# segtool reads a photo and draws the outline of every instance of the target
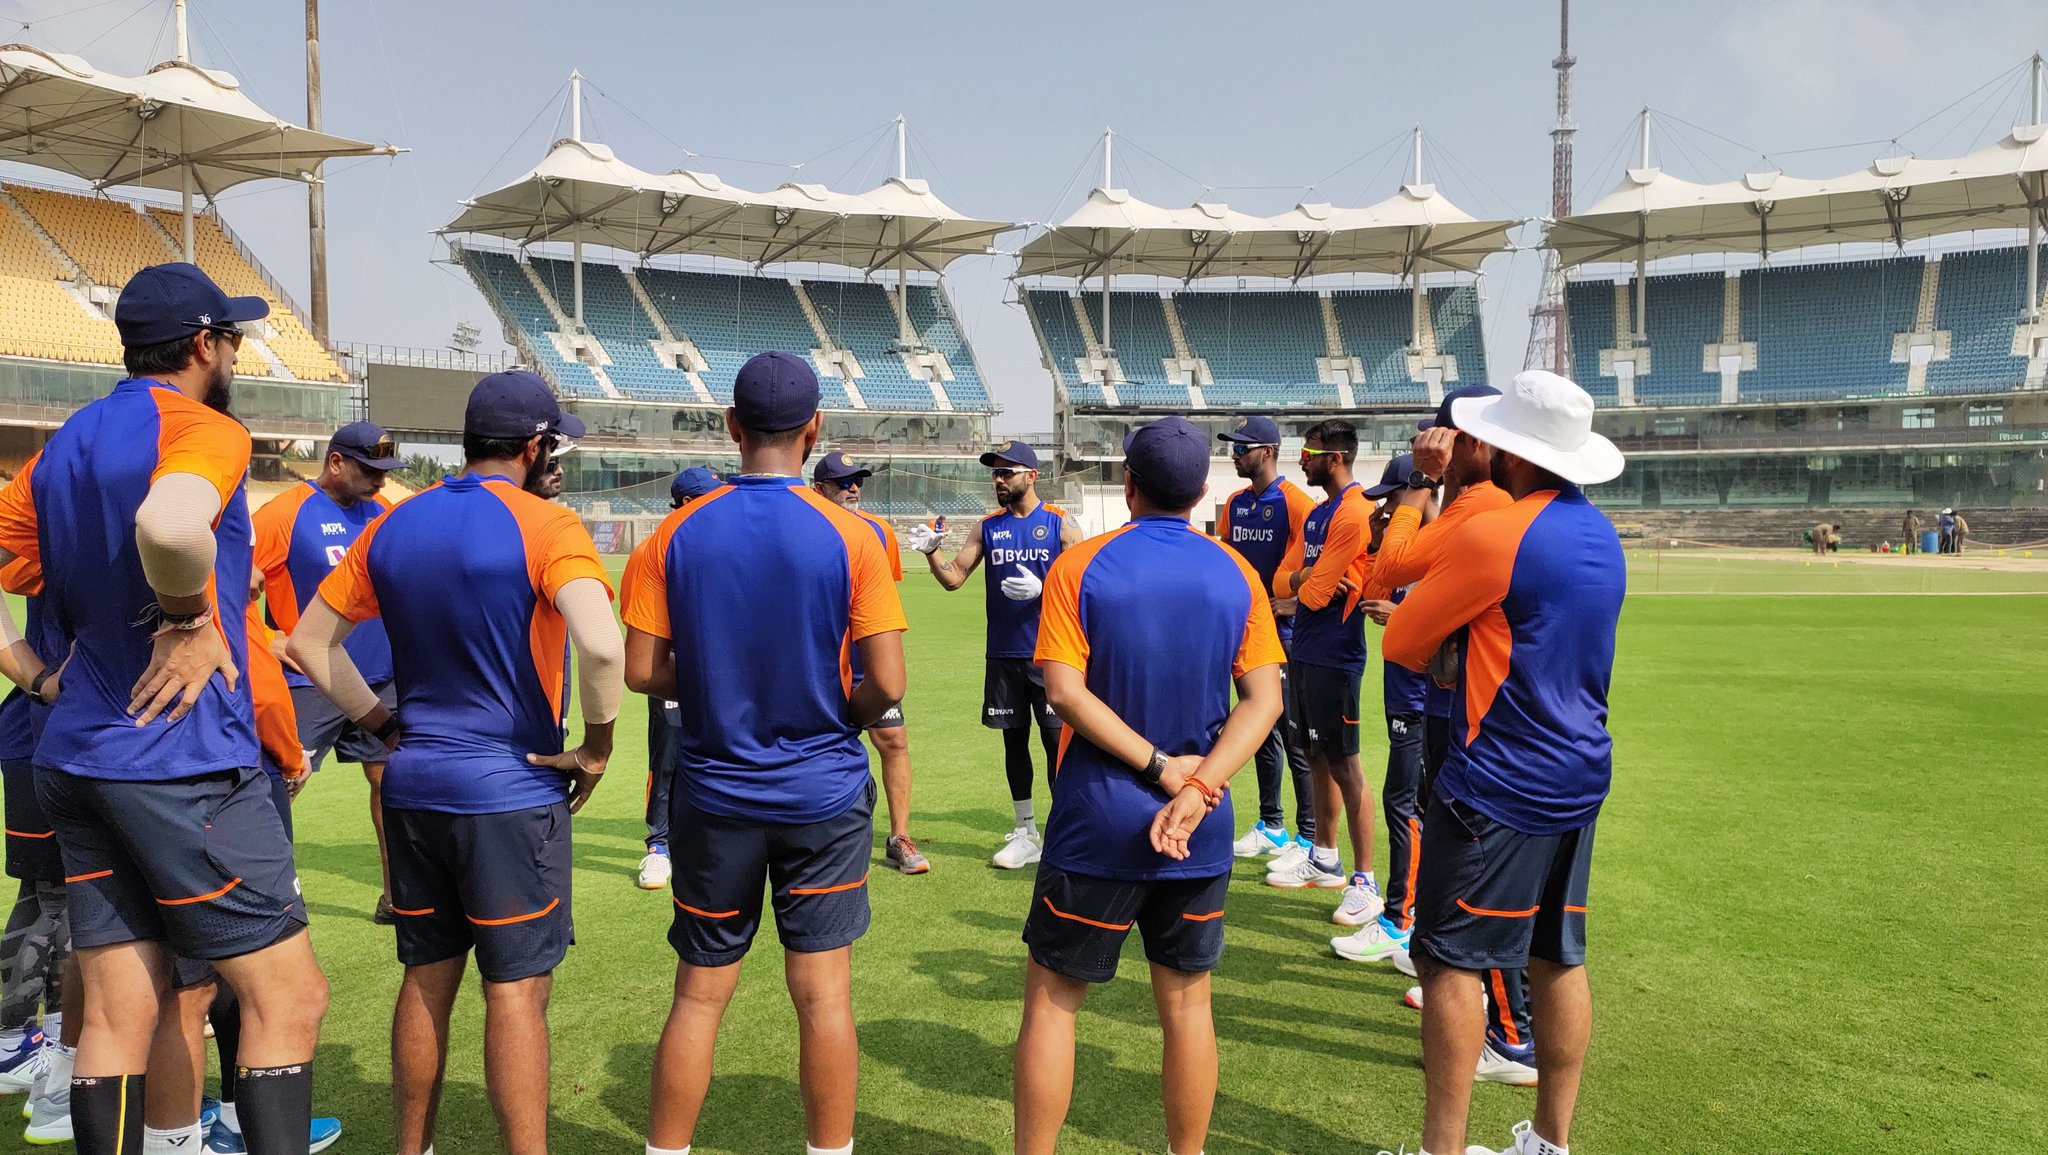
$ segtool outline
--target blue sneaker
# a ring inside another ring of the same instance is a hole
[[[1233,856],[1239,858],[1251,858],[1278,854],[1292,844],[1283,827],[1270,827],[1260,820],[1242,837],[1233,844]]]
[[[19,1035],[0,1050],[0,1094],[14,1094],[30,1090],[48,1068],[48,1058],[44,1053],[45,1034],[34,1025],[20,1029]]]
[[[1400,949],[1404,951],[1409,949],[1412,932],[1412,927],[1407,930],[1403,930],[1392,920],[1382,913],[1378,920],[1384,932],[1389,939],[1397,943]]]
[[[210,1134],[221,1113],[221,1105],[220,1101],[211,1097],[202,1096],[199,1124],[203,1136]]]
[[[205,1149],[217,1155],[246,1155],[246,1145],[242,1133],[223,1124],[212,1128],[206,1140]],[[339,1120],[332,1117],[315,1117],[311,1120],[309,1154],[327,1150],[340,1136],[343,1129]]]

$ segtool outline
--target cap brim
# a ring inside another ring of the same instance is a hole
[[[228,308],[225,316],[218,319],[216,323],[239,323],[263,319],[270,314],[270,305],[264,298],[255,296],[228,297]]]
[[[580,439],[588,433],[587,424],[575,414],[563,410],[559,415],[554,425],[554,431],[562,436],[572,440]]]
[[[1383,483],[1364,488],[1362,494],[1369,498],[1382,498],[1406,487],[1401,484],[1387,484]]]
[[[1000,463],[1020,468],[1035,469],[1039,468],[1036,463],[1029,463],[1009,458],[993,452],[981,454],[979,461],[982,466],[993,466]]]
[[[1495,423],[1491,419],[1491,411],[1505,398],[1490,396],[1459,399],[1453,402],[1451,416],[1457,429],[1488,445],[1529,461],[1576,485],[1592,485],[1612,480],[1621,473],[1625,464],[1624,455],[1609,439],[1597,433],[1589,433],[1586,442],[1576,450],[1564,450]]]
[[[1432,418],[1425,418],[1417,421],[1416,426],[1417,432],[1426,431],[1435,427],[1437,422]]]
[[[334,446],[332,450],[371,469],[389,471],[403,468],[406,463],[404,459],[397,457],[372,457],[364,450],[347,446]]]

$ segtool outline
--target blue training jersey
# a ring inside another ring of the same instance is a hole
[[[314,482],[308,481],[271,499],[251,516],[255,535],[255,566],[264,573],[270,619],[280,632],[290,634],[327,575],[341,562],[347,550],[371,522],[391,506],[380,497],[341,507]],[[390,643],[381,618],[362,622],[346,639],[343,647],[370,686],[378,687],[392,680]],[[302,674],[286,667],[287,683],[295,688],[312,685]]]
[[[984,517],[978,527],[984,554],[987,643],[986,657],[1032,659],[1037,645],[1041,600],[1013,601],[1002,594],[1000,584],[1023,568],[1042,580],[1062,551],[1061,539],[1066,515],[1056,506],[1041,502],[1031,513],[1020,517],[1003,508]]]
[[[1251,669],[1284,661],[1267,596],[1250,564],[1177,516],[1147,516],[1078,545],[1055,565],[1044,594],[1044,616],[1036,657],[1040,664],[1061,663],[1084,671],[1089,689],[1120,718],[1168,755],[1207,754],[1231,711],[1233,679]],[[1192,833],[1188,858],[1177,862],[1151,848],[1148,830],[1168,795],[1145,782],[1130,768],[1067,726],[1064,732],[1042,861],[1084,876],[1134,880],[1213,877],[1231,870],[1234,827],[1229,791]]]
[[[1428,674],[1409,670],[1392,661],[1383,661],[1383,692],[1385,713],[1389,716],[1412,713],[1427,713],[1428,688],[1434,683]],[[1408,586],[1391,592],[1389,599],[1397,605],[1406,598]],[[1448,691],[1444,696],[1448,705]]]
[[[1362,674],[1367,656],[1364,628],[1365,615],[1359,608],[1360,594],[1371,563],[1366,551],[1372,505],[1355,481],[1314,508],[1303,523],[1302,562],[1315,567],[1315,574],[1299,589],[1300,606],[1296,614],[1291,656],[1295,661]],[[1339,579],[1348,579],[1354,588],[1348,595],[1338,588]]]
[[[1296,542],[1300,540],[1306,520],[1316,504],[1312,498],[1286,478],[1278,478],[1262,492],[1248,486],[1232,495],[1221,510],[1216,536],[1243,556],[1259,577],[1262,589],[1270,591],[1276,573]],[[1276,626],[1284,645],[1291,640],[1294,622],[1292,613],[1276,617]]]

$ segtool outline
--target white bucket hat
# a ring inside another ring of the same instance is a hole
[[[1457,428],[1481,442],[1531,462],[1578,486],[1610,481],[1622,472],[1625,457],[1610,440],[1590,430],[1595,404],[1586,391],[1568,379],[1546,371],[1532,370],[1519,373],[1502,396],[1457,399],[1450,413]]]

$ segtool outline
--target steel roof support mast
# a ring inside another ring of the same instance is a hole
[[[2032,203],[2028,217],[2026,319],[2037,323],[2042,317],[2040,283],[2040,251],[2042,219],[2048,212],[2048,174],[2036,172],[2033,177]],[[2044,124],[2044,58],[2037,52],[2031,61],[2030,110],[2031,123],[2036,126]]]
[[[917,343],[917,338],[909,319],[907,289],[908,222],[900,217],[896,221],[898,236],[897,275],[899,331],[898,343],[903,351],[911,351]],[[897,157],[896,178],[903,182],[908,182],[907,125],[905,117],[899,114],[895,121],[895,134]]]
[[[307,183],[310,291],[309,300],[310,320],[313,337],[324,347],[329,341],[329,314],[326,235],[326,210],[321,161],[315,160],[311,166],[311,179]],[[305,0],[306,46],[307,128],[319,132],[322,121],[318,0]]]
[[[1541,294],[1537,308],[1533,310],[1530,340],[1525,356],[1525,367],[1546,367],[1563,376],[1569,371],[1569,350],[1564,269],[1555,250],[1546,251]],[[1550,133],[1553,141],[1553,185],[1550,217],[1554,221],[1567,217],[1571,210],[1573,138],[1576,130],[1570,115],[1570,72],[1575,62],[1569,51],[1569,0],[1560,0],[1560,49],[1551,66],[1557,71],[1557,119]]]
[[[1646,245],[1639,243],[1636,262],[1636,294],[1633,329],[1634,339],[1637,344],[1646,343],[1646,294],[1647,288],[1646,265]],[[1651,110],[1646,105],[1640,115],[1638,169],[1647,170],[1651,167]]]
[[[194,183],[192,167],[189,161],[183,168],[181,204],[183,261],[195,262],[194,209],[193,205]],[[180,63],[189,61],[189,45],[186,0],[174,0],[175,58]],[[184,151],[184,141],[180,139],[180,152]]]
[[[573,319],[578,333],[584,332],[584,285],[583,246],[580,224],[572,244],[573,268]],[[579,70],[572,70],[570,81],[570,135],[572,140],[582,143],[582,91],[583,79]],[[572,214],[580,216],[580,203],[571,203]]]
[[[1103,379],[1108,382],[1111,366],[1117,362],[1111,338],[1110,264],[1105,259],[1102,275],[1102,328],[1100,336],[1100,349],[1104,362]],[[1103,138],[1103,166],[1102,189],[1107,190],[1113,188],[1113,129],[1106,127]]]

